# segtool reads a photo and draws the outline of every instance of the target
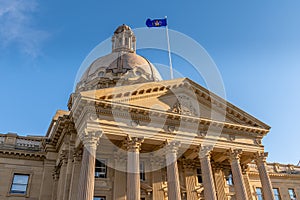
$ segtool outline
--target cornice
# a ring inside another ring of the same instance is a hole
[[[144,98],[148,96],[156,95],[160,93],[165,93],[171,91],[175,89],[182,90],[186,89],[191,90],[196,94],[199,99],[203,99],[203,103],[206,102],[205,104],[210,105],[214,107],[214,109],[219,109],[226,112],[227,116],[237,121],[242,121],[250,127],[251,126],[262,129],[269,130],[270,128],[269,126],[252,116],[233,105],[217,95],[213,93],[196,83],[192,81],[187,78],[182,78],[178,79],[170,80],[158,82],[154,82],[124,86],[82,92],[73,96],[80,97],[80,100],[85,97],[91,96],[94,98],[86,100],[92,101],[96,99],[108,102],[109,101],[117,102],[121,103],[121,102],[133,100],[136,98]],[[79,103],[77,99],[77,103],[74,102],[72,110],[75,110]]]
[[[28,151],[12,150],[7,150],[1,149],[0,152],[1,157],[19,159],[37,160],[44,160],[46,157],[46,153],[44,152],[33,152],[26,150]]]
[[[87,97],[83,97],[86,101],[90,100],[91,101],[97,102],[97,107],[92,111],[96,111],[97,114],[112,115],[120,117],[124,116],[125,111],[131,115],[136,116],[136,118],[141,118],[144,114],[144,120],[148,120],[150,119],[148,115],[170,119],[180,121],[195,122],[204,125],[211,125],[217,127],[222,127],[226,129],[235,131],[253,133],[263,136],[267,134],[269,130],[261,128],[227,122],[222,122],[200,117],[196,117],[192,116],[158,110],[150,108],[146,108],[137,106],[129,105],[116,102],[107,101],[103,100],[99,100],[91,99]],[[114,112],[112,114],[112,110],[110,108],[114,108]],[[82,110],[76,112],[82,114]],[[121,111],[118,114],[117,110]]]

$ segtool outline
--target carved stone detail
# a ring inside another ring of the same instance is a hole
[[[127,144],[126,142],[127,148],[127,150],[130,152],[139,152],[143,141],[144,141],[144,138],[142,137],[128,137],[127,140]]]
[[[179,95],[176,102],[169,111],[180,114],[189,115],[197,116],[198,113],[197,112],[190,98],[191,97],[189,97],[185,95]]]

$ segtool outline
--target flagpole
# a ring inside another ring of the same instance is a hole
[[[173,74],[172,61],[171,57],[170,44],[169,38],[168,27],[168,23],[167,21],[166,29],[166,33],[168,48],[169,63],[170,67],[170,76],[172,80],[173,78]],[[167,19],[167,16],[165,16],[165,19]]]

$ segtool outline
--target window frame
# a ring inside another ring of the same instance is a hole
[[[275,199],[276,200],[281,200],[281,196],[280,193],[279,188],[272,188]],[[277,194],[274,192],[277,191]]]
[[[257,200],[263,200],[264,199],[263,196],[262,191],[262,187],[255,187],[255,191],[256,197]],[[260,193],[258,195],[258,191],[259,189]]]
[[[140,161],[139,167],[141,168],[139,168],[140,174],[140,181],[145,181],[146,179],[145,166],[145,162],[144,161]]]
[[[200,167],[197,167],[196,169],[197,183],[199,184],[203,184],[203,180],[202,171]],[[201,182],[200,180],[201,178]]]
[[[225,177],[225,179],[227,186],[233,186],[234,184],[234,182],[232,173],[231,171],[228,175],[228,176]]]
[[[16,171],[12,171],[11,173],[10,184],[8,184],[7,196],[9,197],[10,196],[27,197],[29,197],[31,182],[32,177],[32,173]],[[28,176],[26,187],[26,189],[25,193],[13,193],[11,190],[13,186],[14,182],[15,175],[21,175]]]
[[[106,200],[106,196],[95,196],[94,195],[93,200],[98,200],[94,198],[103,198],[99,200]]]
[[[108,173],[107,166],[107,159],[95,159],[95,171],[94,178],[107,178]],[[98,166],[97,168],[97,162],[99,162],[103,164],[105,165],[103,166]],[[103,172],[102,173],[101,169],[103,170],[103,168],[105,172],[103,175]],[[102,175],[104,176],[101,176]]]
[[[288,192],[290,200],[296,200],[297,198],[295,191],[295,189],[293,188],[288,188]],[[291,197],[291,195],[290,190],[293,194],[292,193],[293,197]]]

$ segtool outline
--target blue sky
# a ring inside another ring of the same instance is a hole
[[[202,0],[192,1],[100,1],[92,0],[82,3],[78,1],[70,1],[0,0],[0,88],[1,92],[0,109],[0,133],[15,132],[22,135],[44,135],[56,110],[66,108],[69,95],[72,91],[77,71],[85,57],[97,44],[111,36],[116,27],[124,22],[134,28],[144,27],[145,21],[148,17],[153,18],[168,16],[169,28],[183,33],[191,37],[204,47],[216,63],[222,76],[226,90],[227,100],[266,123],[273,127],[263,142],[269,154],[268,161],[297,164],[300,157],[299,145],[300,137],[300,132],[296,126],[299,122],[300,82],[300,2],[295,0],[264,0],[240,1],[236,0],[220,1],[206,1]],[[173,65],[176,70],[181,71],[183,62],[175,59]]]

